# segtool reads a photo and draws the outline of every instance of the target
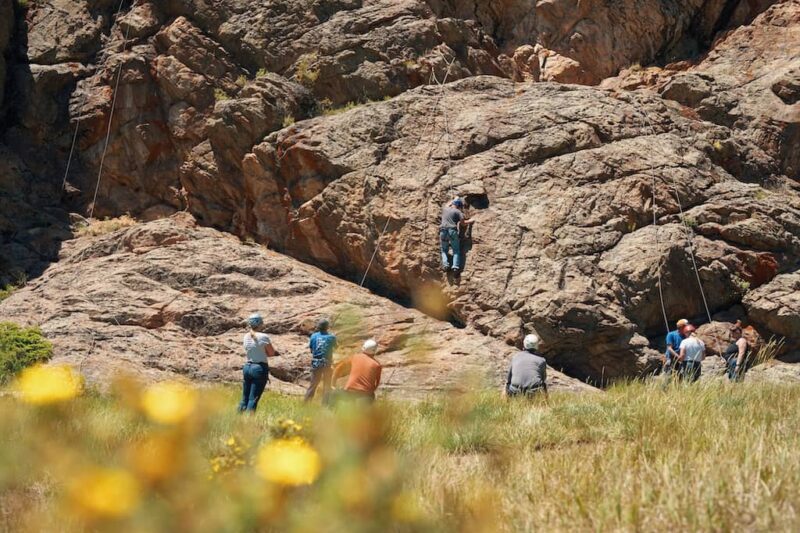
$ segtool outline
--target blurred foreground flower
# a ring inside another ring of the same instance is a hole
[[[319,475],[321,468],[321,460],[316,450],[304,441],[296,438],[275,440],[261,447],[256,458],[256,469],[260,476],[269,481],[277,484],[293,486],[306,485],[313,483]]]
[[[81,392],[82,382],[80,375],[67,366],[54,366],[37,365],[23,370],[17,381],[16,387],[22,400],[27,403],[35,405],[45,405],[63,402],[73,399]]]
[[[72,509],[86,518],[120,518],[130,515],[138,505],[141,497],[140,488],[135,477],[125,470],[112,468],[97,468],[87,473],[80,475],[70,483],[68,494]]]
[[[197,402],[197,392],[191,387],[179,382],[161,382],[149,386],[142,395],[141,404],[143,410],[150,419],[161,424],[175,424],[183,421],[193,413]]]
[[[182,468],[184,460],[184,452],[181,448],[181,443],[175,435],[167,434],[155,434],[146,436],[143,440],[136,443],[129,449],[129,461],[136,473],[145,480],[152,483],[162,482],[175,474]]]

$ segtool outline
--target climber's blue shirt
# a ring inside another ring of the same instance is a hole
[[[677,329],[669,332],[666,338],[666,346],[669,347],[671,346],[676,353],[679,353],[680,345],[683,340],[683,338]],[[667,361],[671,361],[671,355],[669,351],[665,349],[665,354]]]
[[[325,367],[330,365],[332,360],[332,354],[337,342],[335,335],[325,332],[316,332],[311,335],[309,345],[312,355],[312,368],[318,368]]]

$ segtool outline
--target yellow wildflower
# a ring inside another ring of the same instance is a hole
[[[171,435],[161,435],[157,434],[148,436],[141,441],[133,445],[130,451],[129,458],[135,472],[145,480],[156,483],[167,479],[174,475],[183,465],[183,457],[180,449],[180,442]]]
[[[197,401],[197,393],[193,388],[178,382],[161,382],[149,386],[144,392],[141,399],[141,406],[148,417],[156,422],[164,424],[176,424],[188,418],[194,411]]]
[[[279,484],[292,486],[307,485],[313,483],[319,475],[321,468],[321,460],[316,450],[301,439],[279,439],[262,446],[258,452],[256,460],[256,469],[260,476],[268,481]]]
[[[45,405],[63,402],[73,399],[81,392],[82,384],[81,377],[68,366],[42,365],[37,365],[23,370],[17,381],[16,386],[22,400],[27,403],[35,405]]]
[[[141,497],[139,484],[133,476],[125,470],[112,468],[97,468],[76,478],[69,486],[69,496],[74,510],[89,518],[118,518],[130,515],[138,505]]]

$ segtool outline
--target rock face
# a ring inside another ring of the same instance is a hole
[[[474,376],[499,389],[513,348],[469,328],[459,329],[373,295],[363,289],[253,244],[247,246],[232,236],[196,226],[190,216],[182,213],[171,218],[136,226],[104,236],[70,241],[62,252],[62,259],[33,283],[0,304],[2,318],[25,324],[39,324],[54,344],[57,361],[78,365],[92,380],[101,383],[118,370],[151,379],[180,375],[204,381],[234,381],[241,378],[243,319],[255,310],[265,316],[265,327],[281,356],[271,360],[272,372],[283,390],[296,391],[308,376],[309,358],[306,339],[319,316],[329,316],[342,345],[337,357],[347,356],[371,335],[381,344],[379,359],[385,365],[383,390],[414,397],[451,388],[469,386]],[[555,389],[593,390],[588,386],[552,370],[549,377]]]
[[[780,172],[794,179],[800,179],[800,104],[800,1],[786,0],[774,4],[749,25],[735,29],[720,39],[702,61],[685,69],[685,65],[678,65],[659,72],[648,80],[641,78],[641,72],[627,73],[619,79],[603,82],[606,87],[654,86],[664,98],[676,101],[693,110],[701,119],[731,128],[736,137],[750,141],[759,147],[779,164]],[[760,157],[750,153],[749,158]]]
[[[365,271],[384,225],[387,229],[368,277],[373,287],[388,293],[411,294],[420,280],[432,279],[438,263],[438,218],[441,204],[458,193],[473,201],[477,237],[466,275],[460,286],[451,288],[452,310],[459,319],[495,337],[517,342],[525,330],[537,329],[549,343],[550,358],[576,376],[600,379],[644,372],[651,354],[647,338],[665,330],[658,299],[657,276],[661,269],[668,318],[700,315],[704,312],[679,216],[684,211],[700,275],[711,311],[731,306],[741,298],[740,279],[758,286],[781,272],[797,268],[800,251],[800,205],[795,184],[784,180],[780,193],[740,182],[739,169],[727,163],[738,152],[756,149],[732,138],[729,130],[684,118],[677,107],[643,94],[622,94],[554,84],[516,85],[498,78],[469,78],[447,86],[442,92],[418,89],[386,103],[368,105],[336,117],[306,121],[270,136],[243,160],[246,186],[232,199],[219,190],[193,191],[188,204],[202,216],[206,205],[229,205],[226,211],[247,222],[245,232],[301,259],[357,280]],[[658,228],[652,225],[654,193]],[[432,116],[433,101],[441,111]],[[776,193],[787,200],[775,203]]]
[[[1,126],[0,201],[0,283],[11,279],[12,268],[38,276],[68,235],[66,208],[101,217],[129,213],[147,221],[185,210],[206,225],[255,241],[423,309],[428,287],[443,285],[448,309],[425,310],[510,345],[534,328],[545,338],[548,359],[574,376],[598,382],[643,374],[655,368],[665,328],[677,318],[725,313],[747,294],[797,271],[800,261],[800,214],[798,96],[800,0],[625,0],[620,2],[559,0],[425,0],[172,0],[119,5],[105,0],[46,0],[18,10],[16,37],[9,47],[7,119]],[[442,203],[458,193],[468,198],[477,223],[466,274],[458,285],[438,276],[438,216]],[[756,301],[742,309],[761,327],[785,327],[774,309]],[[665,67],[633,68],[631,64],[691,59]],[[595,84],[625,67],[631,68],[597,88],[559,83]]]
[[[14,18],[11,0],[0,0],[0,109],[2,109],[6,78],[6,62],[4,57],[13,29],[13,24]]]
[[[778,276],[769,283],[758,288],[748,293],[742,301],[748,310],[748,315],[755,321],[765,326],[771,331],[788,338],[792,342],[800,341],[800,272],[796,272]]]
[[[671,60],[688,58],[698,54],[720,30],[745,24],[774,2],[769,0],[735,0],[730,2],[697,0],[663,0],[658,2],[582,0],[427,0],[438,15],[477,20],[509,56],[515,47],[535,44],[542,67],[542,79],[570,83],[595,84],[610,76],[616,75],[621,68],[638,63],[645,64],[661,59]]]

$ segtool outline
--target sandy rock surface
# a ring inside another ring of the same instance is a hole
[[[179,214],[171,218],[123,229],[105,236],[69,241],[62,252],[62,259],[31,284],[0,304],[2,320],[39,325],[55,346],[55,361],[74,364],[94,382],[103,385],[116,372],[125,372],[149,380],[180,376],[207,382],[226,382],[241,379],[243,319],[256,310],[265,317],[265,330],[281,355],[270,362],[276,388],[297,393],[307,381],[310,362],[307,339],[318,317],[329,316],[342,344],[336,359],[352,354],[371,335],[381,344],[379,359],[385,367],[383,390],[396,395],[416,397],[451,389],[484,386],[500,389],[513,348],[468,328],[461,329],[373,295],[365,290],[255,244],[245,245],[235,237],[197,226],[189,215]],[[554,389],[586,391],[593,389],[552,369],[549,378]]]

